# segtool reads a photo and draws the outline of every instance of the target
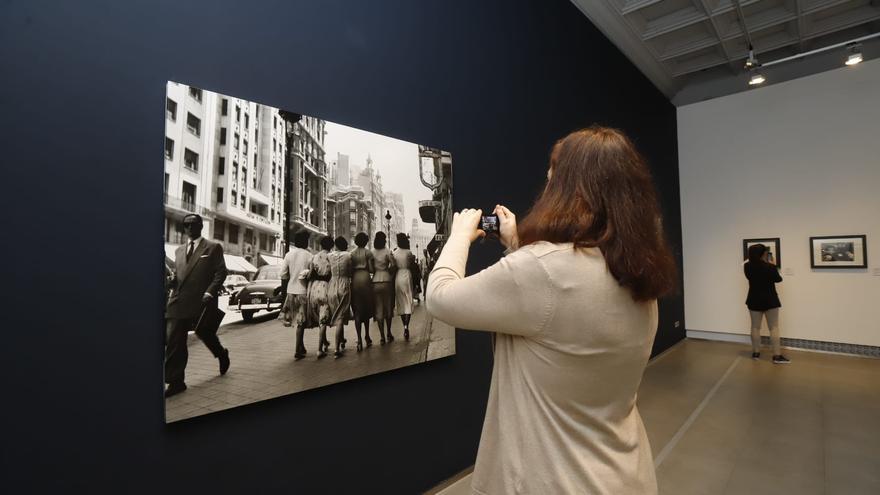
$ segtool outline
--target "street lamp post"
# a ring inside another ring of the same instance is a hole
[[[385,216],[387,227],[387,234],[390,241],[391,235],[391,219],[392,217],[390,213],[390,210],[386,210],[386,214]]]

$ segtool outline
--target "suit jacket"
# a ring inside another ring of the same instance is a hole
[[[203,238],[187,262],[186,255],[187,244],[178,247],[175,253],[175,274],[172,280],[172,288],[167,302],[165,314],[166,318],[197,318],[204,307],[202,300],[203,294],[208,293],[214,296],[213,302],[216,306],[218,294],[227,273],[222,246],[215,242]]]

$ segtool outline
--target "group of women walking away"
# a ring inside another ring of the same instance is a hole
[[[410,338],[410,322],[413,311],[414,293],[420,290],[421,273],[414,254],[410,251],[409,238],[401,232],[396,237],[398,247],[392,251],[387,247],[387,235],[383,232],[376,232],[372,250],[368,249],[369,236],[363,232],[356,234],[354,241],[356,247],[349,252],[346,238],[324,236],[320,242],[321,250],[311,256],[306,249],[301,236],[295,238],[295,245],[285,257],[281,276],[289,277],[287,299],[279,317],[289,326],[296,322],[297,330],[296,359],[302,359],[306,354],[303,338],[303,329],[319,327],[317,358],[324,358],[332,345],[327,338],[327,328],[332,328],[334,335],[334,357],[344,356],[346,342],[343,328],[354,319],[358,352],[373,344],[370,334],[370,320],[375,319],[378,327],[381,345],[393,341],[392,322],[395,314],[400,315],[406,341]]]

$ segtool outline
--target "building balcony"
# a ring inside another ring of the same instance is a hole
[[[274,234],[280,234],[283,230],[283,226],[280,220],[273,220],[265,216],[255,213],[233,206],[228,206],[218,205],[215,213],[221,216],[228,221],[237,222],[243,225],[252,227],[259,231],[268,232]]]
[[[425,223],[436,223],[437,211],[441,206],[441,202],[432,200],[423,200],[419,202],[419,213],[421,220]]]
[[[296,215],[293,218],[295,224],[297,224],[305,229],[317,234],[326,234],[326,232],[319,227],[306,220],[302,216]]]
[[[204,215],[210,212],[207,208],[197,205],[195,202],[188,199],[184,199],[171,196],[165,194],[163,200],[164,205],[169,208],[185,214],[188,213],[194,213]]]

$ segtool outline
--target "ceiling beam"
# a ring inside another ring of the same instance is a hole
[[[707,0],[699,0],[709,19],[714,34],[718,40],[723,54],[732,73],[734,71],[730,54],[724,41],[721,34],[721,30],[717,23],[717,21],[712,14],[710,6],[708,4]]]
[[[795,6],[797,18],[797,33],[799,41],[798,44],[798,50],[802,53],[805,49],[805,41],[804,37],[805,33],[805,15],[803,9],[803,0],[795,0]]]

